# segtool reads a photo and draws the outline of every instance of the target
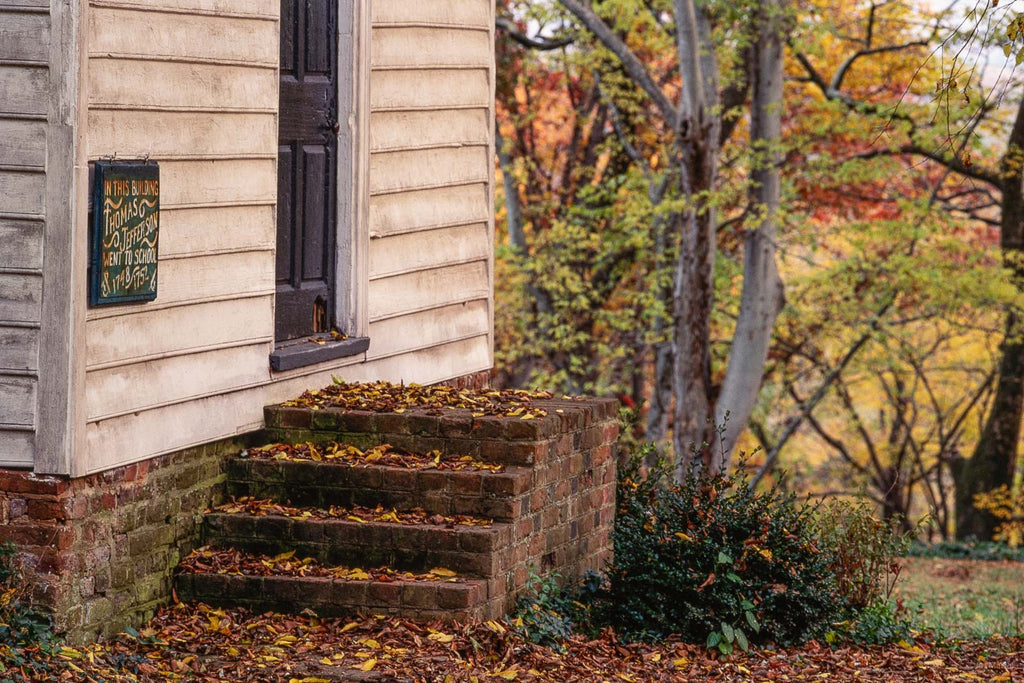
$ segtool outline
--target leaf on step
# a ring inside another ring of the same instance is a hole
[[[439,567],[435,568],[432,568],[429,573],[436,576],[448,578],[457,576],[456,572],[446,568]]]

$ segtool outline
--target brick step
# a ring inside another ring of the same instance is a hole
[[[609,447],[618,435],[617,417],[618,403],[610,399],[595,399],[584,402],[569,400],[535,400],[530,406],[546,414],[525,419],[521,416],[478,415],[467,409],[446,408],[441,410],[413,408],[400,413],[352,410],[327,406],[312,410],[306,407],[275,405],[265,407],[266,438],[274,441],[299,442],[345,441],[363,448],[387,443],[414,452],[438,451],[446,455],[468,455],[490,463],[518,466],[539,465],[570,451]]]
[[[274,556],[293,549],[301,557],[313,557],[322,563],[336,565],[388,566],[405,571],[427,571],[435,567],[447,567],[461,574],[486,578],[497,577],[510,560],[513,529],[507,524],[487,524],[487,520],[469,519],[470,524],[409,523],[350,519],[343,511],[303,510],[298,514],[251,514],[245,511],[232,512],[216,511],[206,514],[203,525],[203,542],[208,545],[234,548],[248,552]]]
[[[227,549],[231,562],[196,566],[194,554],[185,559],[175,579],[175,590],[180,599],[198,601],[221,607],[239,606],[262,612],[270,611],[297,614],[309,608],[321,616],[342,616],[359,612],[394,615],[424,620],[498,619],[504,612],[506,601],[504,589],[496,592],[487,580],[460,577],[444,578],[407,574],[384,569],[366,569],[346,567],[328,567],[314,563],[294,561],[286,571],[276,571],[280,563],[270,556]],[[196,553],[224,553],[223,549],[203,548]],[[367,578],[347,578],[361,571]],[[264,569],[266,563],[274,565],[274,571]],[[308,574],[299,576],[302,566]],[[250,570],[259,566],[259,574]]]
[[[227,494],[233,497],[269,498],[292,505],[325,508],[332,506],[351,507],[355,506],[395,508],[402,511],[420,507],[431,515],[470,515],[492,519],[499,522],[511,522],[522,516],[524,510],[529,511],[529,493],[533,485],[534,469],[524,467],[506,467],[501,471],[436,469],[432,468],[414,469],[402,467],[370,465],[352,465],[336,462],[301,460],[282,460],[259,457],[237,457],[228,462]]]

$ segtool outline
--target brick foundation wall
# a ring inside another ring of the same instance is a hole
[[[88,642],[118,633],[126,624],[142,622],[170,598],[173,571],[180,558],[191,550],[197,539],[204,510],[222,496],[226,458],[245,445],[230,439],[76,479],[36,475],[26,471],[0,470],[0,542],[14,542],[31,585],[33,602],[52,614],[56,631],[74,642]]]

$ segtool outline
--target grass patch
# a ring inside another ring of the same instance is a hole
[[[939,637],[957,639],[982,639],[997,635],[1015,636],[1024,634],[1024,563],[934,558],[910,557],[903,560],[905,568],[897,585],[894,597],[900,600],[915,618],[915,622],[919,627],[933,632]]]

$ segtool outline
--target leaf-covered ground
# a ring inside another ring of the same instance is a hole
[[[284,683],[422,681],[613,681],[1012,681],[1024,681],[1024,640],[1000,638],[941,647],[907,644],[873,648],[843,647],[835,649],[812,643],[799,648],[758,651],[722,659],[711,656],[701,647],[675,642],[656,644],[618,644],[609,634],[596,640],[573,639],[563,654],[525,642],[503,624],[495,621],[465,625],[419,624],[395,618],[325,619],[252,614],[241,610],[218,610],[201,605],[180,604],[165,610],[141,630],[108,643],[77,649],[64,648],[51,657],[36,652],[18,668],[8,668],[0,680],[101,681],[280,681]],[[0,661],[12,664],[0,645]]]

